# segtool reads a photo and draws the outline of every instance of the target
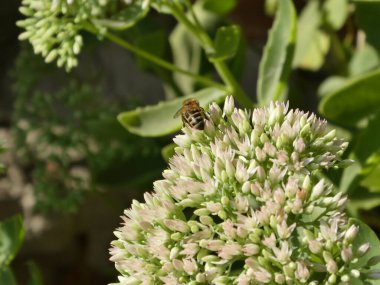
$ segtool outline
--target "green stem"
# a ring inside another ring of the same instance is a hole
[[[169,70],[173,72],[184,74],[205,85],[215,87],[221,89],[226,89],[224,85],[221,84],[202,76],[193,73],[186,70],[180,68],[156,56],[141,49],[118,36],[109,32],[108,31],[105,35],[106,38],[119,45],[141,57],[146,59],[157,65]],[[92,33],[96,34],[97,32],[96,28],[91,25],[92,24],[84,25],[84,29]]]
[[[192,6],[188,4],[188,7],[193,18],[194,18],[195,24],[188,19],[182,8],[178,6],[175,3],[169,6],[171,10],[174,17],[181,23],[188,28],[191,33],[195,36],[204,50],[208,53],[215,53],[215,48],[213,43],[208,34],[204,30],[196,16],[195,12],[192,10]],[[213,64],[216,70],[223,81],[227,86],[229,90],[239,103],[243,106],[247,108],[252,108],[253,104],[251,100],[244,92],[227,66],[224,61],[212,61]]]

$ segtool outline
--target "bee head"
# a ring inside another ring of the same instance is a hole
[[[183,105],[183,106],[190,107],[200,107],[198,100],[197,100],[193,98],[191,98],[184,100]]]

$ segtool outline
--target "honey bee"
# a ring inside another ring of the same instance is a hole
[[[194,128],[199,130],[203,130],[205,125],[205,121],[207,117],[206,113],[202,107],[200,107],[199,103],[196,99],[190,98],[184,101],[181,108],[175,113],[174,118],[178,117],[180,114],[182,119],[183,124],[188,126],[189,127]]]

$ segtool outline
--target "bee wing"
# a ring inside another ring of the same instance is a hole
[[[182,109],[181,107],[174,115],[173,118],[176,118],[180,116]]]

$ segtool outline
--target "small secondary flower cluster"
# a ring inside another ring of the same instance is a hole
[[[174,140],[177,145],[176,154],[170,161],[170,168],[163,172],[164,180],[156,181],[154,193],[145,193],[145,203],[134,201],[131,209],[125,211],[123,226],[114,232],[118,240],[112,241],[111,258],[120,273],[119,284],[236,284],[349,284],[352,278],[358,278],[361,273],[352,267],[353,260],[367,252],[369,244],[353,248],[353,242],[358,233],[358,226],[349,224],[343,210],[348,199],[341,193],[335,193],[332,185],[321,177],[321,170],[348,164],[340,158],[348,143],[336,138],[335,132],[326,130],[326,122],[298,110],[288,110],[288,106],[283,103],[271,103],[269,107],[245,111],[234,107],[233,99],[229,96],[225,103],[223,112],[215,102],[209,109],[209,116],[203,131],[186,127]]]
[[[68,71],[77,65],[77,56],[80,52],[83,44],[83,39],[79,32],[87,25],[95,26],[100,37],[108,27],[123,28],[131,26],[145,15],[149,8],[150,0],[126,0],[122,1],[116,0],[23,0],[19,11],[27,18],[17,22],[18,26],[26,30],[18,36],[20,40],[29,40],[32,45],[36,54],[41,54],[47,63],[57,60],[58,67],[64,67]]]

